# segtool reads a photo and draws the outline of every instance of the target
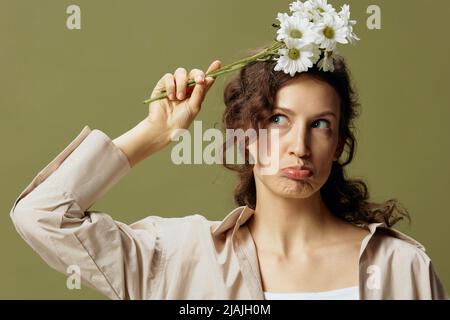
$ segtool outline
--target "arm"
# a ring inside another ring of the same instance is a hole
[[[11,217],[19,234],[42,258],[51,267],[66,274],[68,266],[75,265],[79,267],[83,283],[93,287],[112,299],[144,298],[148,293],[149,286],[146,282],[150,277],[151,268],[145,269],[138,266],[145,265],[153,266],[156,243],[156,226],[151,223],[138,223],[133,227],[114,221],[107,213],[86,211],[130,171],[130,166],[125,156],[103,132],[85,127],[78,137],[45,168],[34,178],[32,182],[18,197],[11,211]]]
[[[431,261],[430,261],[428,266],[430,283],[431,293],[431,299],[434,300],[448,300],[449,298],[444,286],[439,277]]]
[[[216,79],[209,77],[204,80],[204,73],[200,70],[194,69],[187,75],[186,70],[182,68],[178,68],[173,75],[168,73],[161,78],[152,92],[151,97],[158,95],[162,90],[166,90],[168,94],[168,98],[154,102],[149,105],[149,115],[135,127],[124,134],[118,137],[113,141],[122,151],[128,157],[131,168],[147,157],[163,148],[170,143],[172,134],[178,129],[187,129],[199,112],[206,94],[214,83]],[[215,61],[208,68],[207,73],[220,68],[220,61]],[[187,88],[187,80],[195,78],[196,84],[192,91]]]
[[[149,217],[130,225],[113,220],[111,216],[102,212],[87,210],[127,174],[132,166],[170,143],[170,135],[175,129],[188,127],[200,109],[200,105],[213,79],[197,84],[189,97],[179,101],[166,99],[153,102],[149,107],[149,116],[129,131],[112,141],[106,134],[98,130],[91,131],[88,126],[52,161],[38,174],[16,200],[10,213],[11,218],[18,233],[51,267],[66,274],[68,266],[75,265],[79,267],[82,281],[113,299],[143,299],[148,298],[154,284],[155,273],[159,268],[158,232],[156,223]],[[161,89],[168,88],[169,93],[176,88],[169,83],[175,81],[172,75],[167,74],[158,83],[151,96],[158,94]],[[178,91],[187,80],[180,71],[177,76]],[[220,66],[217,64],[211,64],[210,70]],[[191,72],[191,77],[196,73],[204,74],[199,71]]]
[[[130,130],[113,140],[113,142],[126,156],[129,162],[130,167],[134,167],[139,162],[160,150],[170,143],[170,138],[167,134],[163,135],[152,129],[151,124],[146,120],[144,120]]]
[[[411,272],[411,276],[412,284],[410,291],[413,292],[414,299],[423,300],[448,300],[448,295],[430,257],[425,253],[424,249],[420,250],[416,250],[411,265],[406,265]],[[405,286],[399,286],[399,287],[403,291]],[[408,273],[405,273],[401,276],[408,275]]]

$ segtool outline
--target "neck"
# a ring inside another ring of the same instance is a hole
[[[258,193],[255,213],[249,222],[249,228],[259,248],[262,248],[283,257],[288,257],[293,255],[300,250],[307,250],[323,244],[325,240],[324,234],[331,235],[331,231],[336,229],[342,222],[327,209],[321,197],[319,191],[307,198],[284,198],[266,191]]]

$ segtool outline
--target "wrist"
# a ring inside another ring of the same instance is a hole
[[[132,167],[150,155],[157,152],[170,143],[170,138],[168,133],[159,131],[147,121],[143,120],[134,127],[125,133],[113,140],[115,144],[127,157],[131,167]]]

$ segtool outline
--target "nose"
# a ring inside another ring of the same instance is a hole
[[[288,135],[288,151],[289,155],[293,155],[297,158],[302,158],[309,157],[311,153],[310,148],[310,136],[306,126],[299,125],[295,127],[292,127]]]

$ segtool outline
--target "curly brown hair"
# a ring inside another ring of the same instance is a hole
[[[354,121],[359,115],[360,105],[352,84],[350,72],[343,57],[337,54],[334,62],[335,72],[327,72],[321,71],[316,64],[306,72],[317,79],[326,82],[334,88],[340,97],[341,118],[339,125],[339,157],[347,147],[347,158],[342,161],[337,160],[333,162],[330,176],[320,190],[321,196],[328,209],[335,215],[351,223],[365,225],[375,222],[383,222],[390,227],[405,217],[411,222],[409,214],[396,199],[390,199],[383,203],[368,202],[369,194],[365,181],[358,179],[351,179],[347,177],[344,167],[351,163],[355,153],[356,143],[354,132]],[[279,89],[289,81],[301,75],[299,72],[293,77],[281,71],[274,71],[275,60],[253,62],[242,69],[228,81],[224,91],[224,101],[226,106],[222,121],[227,129],[244,129],[252,128],[256,130],[271,116],[276,94]],[[238,173],[239,181],[234,191],[234,200],[240,206],[245,205],[255,210],[256,205],[256,187],[253,172],[253,164],[248,161],[248,150],[245,150],[245,164],[231,164],[224,161],[224,167]],[[249,53],[253,54],[261,50],[257,48]]]

